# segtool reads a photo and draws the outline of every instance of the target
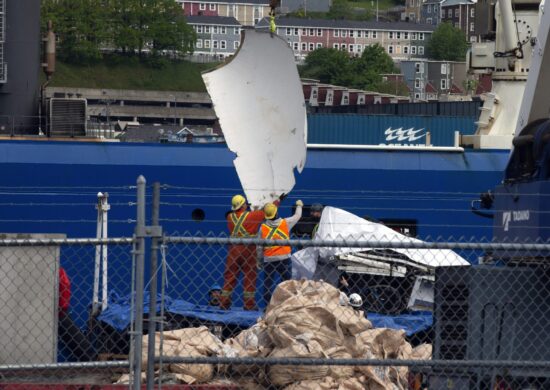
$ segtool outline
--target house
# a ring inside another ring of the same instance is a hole
[[[441,5],[441,22],[448,22],[457,28],[460,28],[466,35],[468,42],[478,42],[478,37],[476,34],[476,23],[475,25],[476,9],[475,2],[468,0],[445,0]]]
[[[385,48],[388,54],[396,61],[415,58],[426,58],[426,48],[435,26],[404,22],[389,22],[312,19],[288,18],[277,18],[277,34],[288,42],[293,49],[297,62],[303,61],[309,53],[319,48],[332,48],[348,52],[351,55],[360,56],[365,48],[371,45],[378,44]],[[270,21],[266,18],[259,22],[257,28],[268,28]]]
[[[463,86],[466,79],[466,63],[461,62],[426,60],[406,60],[400,62],[399,66],[404,76],[404,80],[411,92],[411,97],[413,101],[439,100],[442,95],[457,94],[464,94],[464,90]]]
[[[279,11],[284,14],[289,13],[295,12],[302,9],[307,16],[307,12],[327,12],[329,11],[333,1],[331,0],[281,0]]]
[[[233,0],[211,1],[187,0],[175,0],[181,5],[186,16],[213,16],[234,17],[242,26],[254,26],[264,17],[268,16],[270,11],[269,0]]]
[[[241,36],[241,25],[234,17],[210,16],[187,16],[186,21],[195,31],[197,35],[197,39],[191,60],[205,59],[203,57],[209,57],[216,60],[223,59],[234,54],[239,47]]]
[[[421,20],[421,9],[423,1],[421,0],[405,0],[405,9],[401,19],[404,21],[414,23],[419,23]]]
[[[428,24],[436,26],[441,22],[441,5],[445,0],[426,0],[422,5],[421,10],[421,14],[420,19],[422,23]]]

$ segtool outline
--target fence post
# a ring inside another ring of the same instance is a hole
[[[137,390],[141,389],[142,346],[143,328],[144,270],[145,233],[145,202],[146,180],[141,174],[137,180],[137,202],[136,235],[136,252],[135,291],[135,318],[134,337],[133,376],[133,388]]]
[[[153,237],[151,242],[150,263],[150,271],[151,275],[150,288],[150,295],[148,325],[148,340],[147,363],[147,390],[152,390],[154,385],[155,347],[156,318],[157,276],[158,250],[159,237]],[[152,223],[153,226],[159,226],[160,191],[160,183],[156,181],[153,185]]]

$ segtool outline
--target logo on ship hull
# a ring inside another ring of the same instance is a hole
[[[415,131],[414,127],[406,129],[400,128],[393,129],[390,127],[385,130],[384,135],[386,136],[385,141],[392,141],[405,142],[403,141],[413,142],[425,137],[426,133],[424,128],[416,130]],[[424,133],[420,132],[424,131]]]

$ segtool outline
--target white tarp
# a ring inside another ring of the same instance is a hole
[[[352,242],[363,241],[408,242],[421,242],[423,241],[403,235],[381,224],[368,221],[344,210],[326,206],[323,211],[317,232],[313,240],[344,240]],[[367,252],[374,249],[357,248],[311,247],[297,252],[292,255],[293,271],[293,278],[311,278],[316,269],[318,257],[328,260],[335,256],[357,252]],[[414,262],[433,268],[440,266],[459,266],[470,265],[467,261],[451,250],[429,249],[391,249],[406,256]]]
[[[304,97],[292,50],[284,40],[267,32],[245,29],[243,43],[233,59],[222,67],[203,74],[203,79],[211,98],[228,146],[237,156],[234,162],[241,184],[249,202],[254,206],[261,206],[278,198],[280,194],[290,192],[295,183],[294,172],[295,167],[300,173],[305,165],[306,153],[307,122]]]

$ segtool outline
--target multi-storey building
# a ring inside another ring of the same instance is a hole
[[[441,96],[459,92],[463,90],[463,85],[466,78],[466,64],[462,62],[423,60],[406,60],[400,62],[399,66],[404,76],[404,80],[411,92],[411,97],[413,101],[438,100]]]
[[[413,23],[417,23],[421,21],[421,9],[423,0],[405,0],[405,10],[402,16],[402,20],[407,21]]]
[[[441,5],[445,0],[427,0],[422,4],[421,13],[421,22],[427,24],[436,26],[440,23],[441,19]]]
[[[197,40],[195,44],[194,57],[214,57],[217,59],[222,59],[234,54],[239,47],[241,34],[241,25],[234,17],[208,16],[187,16],[186,19],[188,24],[193,27],[197,35]]]
[[[477,38],[475,26],[475,3],[470,0],[445,0],[441,6],[441,22],[447,22],[451,23],[456,27],[461,29],[466,35],[469,42],[477,42]]]
[[[277,34],[288,41],[289,45],[293,48],[297,61],[302,61],[311,52],[319,48],[332,48],[348,52],[352,55],[360,56],[367,46],[378,44],[385,48],[388,54],[396,61],[413,58],[427,58],[426,48],[435,26],[403,22],[350,21],[346,20],[306,19],[292,18],[278,18],[277,23]],[[264,19],[258,24],[258,28],[267,28],[270,20]]]
[[[248,26],[254,26],[264,17],[268,16],[270,11],[269,0],[215,0],[211,1],[189,0],[175,0],[181,4],[185,15],[192,16],[215,16],[234,17],[241,25]]]

